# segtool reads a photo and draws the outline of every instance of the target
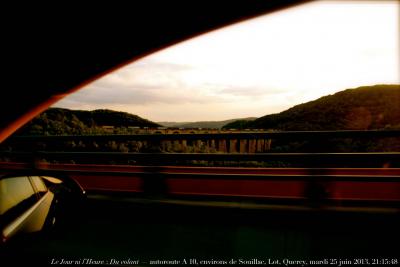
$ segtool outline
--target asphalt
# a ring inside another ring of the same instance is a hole
[[[297,209],[272,209],[267,207],[255,209],[250,203],[237,203],[214,205],[193,205],[170,201],[150,201],[108,196],[90,196],[85,206],[76,207],[76,213],[65,221],[58,223],[58,227],[44,234],[32,236],[18,240],[9,245],[2,256],[3,262],[14,265],[20,263],[37,263],[41,265],[80,265],[125,266],[174,265],[185,265],[185,261],[192,265],[215,265],[228,263],[255,265],[268,265],[275,260],[281,263],[285,260],[309,260],[339,259],[343,260],[363,257],[372,260],[376,258],[399,258],[398,243],[400,236],[400,213],[382,212],[329,211],[319,208]]]

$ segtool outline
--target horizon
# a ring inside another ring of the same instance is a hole
[[[398,15],[399,3],[395,1],[374,2],[368,1],[345,2],[322,1],[305,4],[262,16],[219,29],[172,46],[127,65],[97,80],[52,106],[55,107],[84,110],[107,109],[131,113],[155,122],[180,122],[217,121],[251,117],[258,117],[278,113],[299,104],[304,103],[347,89],[379,84],[400,84],[399,67],[399,34]]]
[[[317,100],[323,97],[331,95],[348,90],[352,90],[364,87],[370,87],[384,85],[389,85],[400,86],[400,82],[399,84],[381,84],[367,85],[361,86],[354,88],[347,88],[329,95],[325,95],[309,101],[296,104],[282,111],[276,113],[266,114],[263,115],[259,117],[255,116],[243,117],[232,118],[217,120],[209,120],[185,121],[167,121],[169,120],[161,121],[155,121],[149,120],[156,123],[174,123],[179,124],[203,122],[217,122],[233,120],[238,120],[252,118],[257,119],[261,117],[280,113],[297,106],[303,104]],[[87,111],[104,110],[108,110],[116,112],[126,112],[126,111],[117,110],[101,108],[97,109],[85,110],[79,109],[75,109],[59,107],[53,107],[55,106],[49,108],[60,108],[72,110],[77,111],[81,110],[83,111]],[[126,113],[128,113],[132,115],[136,115],[144,119],[150,119],[128,112]]]

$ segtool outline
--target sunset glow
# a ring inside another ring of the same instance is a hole
[[[126,66],[90,84],[78,92],[65,98],[53,106],[75,109],[86,109],[90,110],[104,108],[132,113],[154,121],[184,121],[217,120],[246,117],[257,117],[282,111],[295,105],[315,99],[319,97],[349,88],[367,85],[400,83],[399,72],[399,1],[361,1],[349,2],[319,1],[283,10],[214,31],[163,50]]]

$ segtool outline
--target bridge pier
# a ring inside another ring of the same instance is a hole
[[[181,143],[181,147],[183,152],[186,152],[187,148],[187,140],[182,140]]]
[[[265,140],[261,139],[257,139],[256,142],[256,151],[260,153],[264,152],[263,151],[263,141]]]
[[[255,153],[257,149],[257,140],[255,139],[251,139],[250,141],[249,139],[248,148],[248,153]]]
[[[224,139],[220,139],[216,142],[218,142],[218,150],[219,152],[223,152],[226,153],[227,151],[227,147],[226,140]]]
[[[247,151],[247,141],[249,141],[245,139],[241,139],[240,141],[239,139],[239,153],[247,153],[248,149]]]
[[[235,153],[237,151],[236,146],[238,141],[233,139],[232,139],[230,140],[229,141],[229,145],[230,143],[229,149],[229,153]]]
[[[271,150],[272,139],[217,139],[195,140],[184,140],[166,140],[160,141],[158,145],[159,145],[162,151],[171,151],[169,150],[186,152],[188,149],[188,147],[191,147],[193,152],[208,152],[208,153],[217,151],[224,153],[260,153]],[[143,141],[141,146],[147,147],[157,145],[153,142]]]
[[[212,147],[209,147],[213,150],[216,150],[216,142],[213,138],[211,141],[210,139],[210,146]]]
[[[265,144],[264,147],[264,151],[269,151],[271,149],[271,145],[272,141],[271,139],[266,139],[268,140],[264,140]]]

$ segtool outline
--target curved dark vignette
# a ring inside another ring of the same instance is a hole
[[[126,64],[170,45],[226,25],[308,1],[300,0],[276,0],[264,1],[260,0],[246,1],[241,0],[218,5],[207,1],[188,2],[176,1],[139,1],[129,5],[125,3],[111,4],[79,5],[52,5],[28,4],[16,7],[8,7],[8,17],[2,18],[4,27],[2,36],[3,44],[3,66],[7,67],[5,78],[10,87],[4,88],[1,93],[0,117],[0,143],[16,130],[35,116],[68,94],[77,90],[94,80]]]

